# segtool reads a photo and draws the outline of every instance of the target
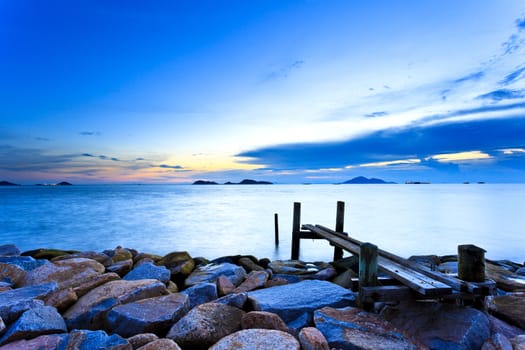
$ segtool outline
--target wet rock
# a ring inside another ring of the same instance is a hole
[[[233,290],[233,293],[242,293],[251,291],[260,288],[264,287],[266,282],[268,281],[268,274],[264,271],[251,271],[247,276],[245,280],[238,287]]]
[[[141,260],[144,259],[149,259],[154,262],[155,262],[159,261],[162,257],[162,256],[154,254],[141,252],[142,253],[138,253],[133,259],[133,260],[135,264]]]
[[[263,329],[271,329],[283,331],[288,333],[288,328],[286,324],[277,314],[263,311],[253,311],[247,313],[242,317],[241,321],[241,325],[242,329],[250,329],[254,328]]]
[[[218,296],[216,284],[212,283],[201,283],[188,288],[180,293],[189,296],[190,304],[190,308],[194,308],[195,306],[216,300]]]
[[[355,271],[348,269],[350,270],[345,270],[345,271],[336,276],[332,282],[344,288],[348,289],[352,287],[352,278],[355,278],[359,276],[354,272]]]
[[[246,272],[259,271],[264,271],[264,269],[262,266],[258,265],[255,258],[243,257],[241,257],[238,262],[238,266],[239,265],[244,268]]]
[[[351,255],[351,256],[343,258],[333,262],[332,264],[334,268],[336,268],[337,271],[342,272],[350,269],[357,272],[359,268],[359,257],[357,256]]]
[[[75,303],[78,299],[77,295],[71,287],[66,289],[61,289],[55,291],[49,295],[44,299],[45,305],[54,307],[61,312],[65,311],[68,308]]]
[[[95,260],[82,258],[74,258],[43,265],[26,273],[26,277],[20,285],[25,286],[37,285],[50,282],[57,282],[60,289],[77,286],[83,283],[87,279],[105,272],[105,267]]]
[[[337,275],[337,271],[332,267],[327,267],[314,274],[312,277],[313,279],[324,280],[329,280],[336,276]]]
[[[93,331],[81,329],[83,330],[73,330],[69,335],[65,349],[77,349],[82,350],[87,349],[122,350],[132,350],[131,344],[125,339],[116,334],[110,335],[101,330]]]
[[[48,306],[35,307],[24,312],[17,321],[7,328],[5,333],[0,340],[0,345],[22,339],[29,339],[48,334],[68,332],[64,320],[54,307]]]
[[[525,350],[525,335],[520,335],[516,337],[511,339],[510,338],[511,343],[513,346],[513,350]]]
[[[273,260],[268,266],[273,272],[275,274],[296,275],[313,274],[317,273],[320,269],[315,265],[306,263],[298,260]]]
[[[300,343],[302,350],[330,350],[328,343],[325,337],[317,328],[313,327],[305,327],[299,332],[298,339]]]
[[[172,340],[164,338],[165,339],[159,339],[145,345],[137,349],[140,350],[181,350],[181,348]]]
[[[215,343],[220,339],[236,331],[241,329],[241,319],[245,312],[236,308],[227,305],[216,303],[208,303],[197,306],[173,325],[166,337],[172,339],[183,348],[202,349],[206,349]]]
[[[45,264],[49,264],[48,260],[37,260],[29,256],[15,256],[11,257],[0,257],[0,263],[12,264],[21,267],[25,272],[30,271]]]
[[[160,338],[155,334],[151,333],[141,333],[143,334],[138,334],[127,338],[128,341],[131,345],[133,349],[137,349],[141,347],[158,339]]]
[[[87,252],[82,252],[71,254],[58,256],[50,260],[53,262],[75,258],[85,258],[94,260],[98,262],[107,267],[113,264],[113,260],[107,255],[106,254],[92,251],[85,251]]]
[[[508,295],[497,296],[488,298],[487,303],[489,312],[501,319],[525,330],[525,294],[512,294]]]
[[[288,280],[287,280],[283,278],[273,276],[272,278],[267,281],[266,282],[264,287],[267,288],[275,287],[276,286],[280,286],[284,285],[289,284]],[[298,280],[297,282],[299,282]]]
[[[226,276],[222,275],[218,277],[216,282],[217,284],[218,295],[223,296],[232,293],[235,288],[235,286]]]
[[[54,258],[59,256],[68,255],[76,253],[80,252],[79,251],[71,250],[51,249],[47,248],[39,248],[39,249],[27,251],[22,253],[21,255],[24,256],[29,256],[35,259],[39,259],[50,260]]]
[[[0,346],[0,350],[50,350],[63,349],[67,342],[68,334],[55,334],[51,335],[43,335],[30,340],[20,340],[12,342],[3,346]]]
[[[486,277],[495,281],[496,281],[496,287],[509,292],[525,291],[525,277],[517,274],[506,269],[498,265],[486,262]]]
[[[75,293],[78,297],[81,297],[93,289],[108,282],[121,279],[118,274],[110,272],[111,273],[105,273],[91,276],[87,278],[79,285],[74,287],[73,289]]]
[[[481,348],[481,350],[513,350],[512,344],[511,343],[508,338],[507,339],[504,335],[497,333],[495,333],[491,338],[484,342],[484,343]]]
[[[125,280],[155,279],[156,279],[166,284],[170,279],[170,275],[171,276],[170,272],[166,267],[162,266],[157,266],[152,263],[146,262],[139,266],[134,268],[127,274],[122,278]]]
[[[19,256],[21,252],[20,251],[15,245],[11,244],[7,244],[3,245],[0,245],[0,256]]]
[[[310,320],[313,312],[313,311],[326,306],[341,307],[355,305],[355,296],[352,292],[330,282],[315,280],[308,280],[302,282],[258,290],[248,293],[248,298],[254,311],[266,311],[276,313],[290,326],[289,323],[306,314]]]
[[[371,350],[408,349],[415,350],[424,348],[415,344],[398,329],[386,321],[375,315],[365,312],[360,309],[351,307],[336,309],[330,307],[326,307],[314,312],[314,320],[316,327],[326,338],[330,347],[341,349],[367,349]]]
[[[20,288],[0,293],[0,318],[2,318],[6,324],[9,324],[16,320],[22,313],[29,309],[43,304],[42,300],[34,300],[37,299],[43,299],[57,289],[57,283],[48,283],[42,285],[32,286]]]
[[[153,333],[160,336],[165,335],[173,323],[177,321],[190,310],[189,298],[186,295],[180,294],[171,294],[163,296],[145,299],[115,307],[109,311],[106,317],[108,328],[111,332],[116,333],[124,337],[129,337],[135,334],[148,333]]]
[[[162,265],[169,269],[172,275],[175,276],[179,275],[182,277],[188,277],[195,267],[195,263],[191,256],[187,252],[183,251],[181,252],[172,252],[166,255],[157,261],[157,265]]]
[[[143,299],[159,296],[167,293],[166,286],[157,280],[146,280],[132,281],[118,280],[116,281],[111,281],[96,288],[86,294],[82,297],[70,308],[63,314],[69,329],[98,329],[103,328],[105,314],[112,308],[118,305],[127,303]]]
[[[248,350],[261,349],[284,350],[299,350],[300,348],[299,342],[292,336],[285,332],[275,330],[261,329],[248,329],[236,332],[219,340],[216,344],[209,348],[209,350]]]
[[[383,310],[382,316],[397,327],[404,330],[411,335],[430,348],[435,349],[479,349],[482,345],[484,341],[490,337],[490,327],[488,318],[484,313],[475,309],[448,304],[433,303],[429,302],[424,303],[412,302],[406,302],[397,307],[388,307]]]
[[[128,249],[119,247],[117,247],[112,253],[108,254],[112,259],[114,263],[121,262],[119,261],[132,260],[133,262],[133,256],[132,252]]]
[[[223,275],[229,279],[234,285],[238,285],[245,278],[246,274],[245,270],[241,267],[233,264],[227,263],[221,264],[210,264],[202,266],[197,267],[188,277],[185,281],[185,285],[188,287],[201,283],[216,283],[218,277]]]
[[[130,272],[133,267],[133,261],[130,259],[126,260],[119,261],[107,267],[107,271],[110,272],[115,273],[122,277],[128,273]]]
[[[214,302],[223,304],[235,307],[241,309],[243,309],[248,297],[246,293],[240,293],[238,294],[230,294],[220,298],[214,301]]]
[[[19,285],[21,281],[23,281],[26,275],[26,273],[22,268],[17,265],[13,264],[0,263],[0,281],[9,283],[13,286]]]

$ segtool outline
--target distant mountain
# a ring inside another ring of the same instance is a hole
[[[226,182],[225,185],[266,185],[273,184],[272,182],[264,181],[258,181],[250,179],[245,179],[238,183]]]
[[[395,182],[387,182],[381,179],[373,178],[368,178],[361,176],[360,176],[344,182],[341,184],[392,184]]]
[[[0,186],[20,186],[20,185],[6,181],[0,181]]]
[[[56,184],[56,186],[72,186],[72,184],[68,182],[64,181],[61,182]]]
[[[202,180],[198,180],[194,182],[193,185],[218,185],[218,183],[213,181]]]

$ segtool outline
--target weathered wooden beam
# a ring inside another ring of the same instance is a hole
[[[278,217],[278,213],[276,213],[274,214],[274,218],[275,238],[275,245],[276,247],[279,246],[279,230]]]
[[[369,287],[362,287],[359,292],[360,297],[366,302],[368,303],[384,301],[397,301],[410,299],[414,296],[414,292],[410,288],[406,286],[371,286]]]
[[[301,210],[301,203],[295,201],[294,205],[293,214],[292,240],[291,251],[291,260],[299,260],[300,240],[300,230],[301,226],[300,222]]]
[[[362,287],[373,287],[377,285],[378,267],[378,250],[377,246],[370,243],[364,243],[360,246],[359,263],[359,304],[363,309],[368,311],[373,308],[373,300],[371,303],[362,292]]]
[[[485,282],[485,258],[484,256],[485,250],[481,248],[471,244],[465,245],[458,245],[458,277],[463,280],[467,281],[476,282]]]
[[[336,220],[335,231],[343,234],[344,228],[345,202],[341,201],[338,201],[337,204]],[[343,249],[335,245],[334,250],[333,261],[335,261],[339,260],[343,258]]]

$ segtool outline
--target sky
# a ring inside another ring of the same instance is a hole
[[[525,5],[522,0],[401,0],[341,1],[337,0],[169,1],[0,0],[0,179],[23,184],[69,182],[77,184],[108,183],[189,183],[201,179],[223,182],[248,178],[283,183],[338,183],[357,176],[378,177],[388,181],[473,182],[525,182]]]

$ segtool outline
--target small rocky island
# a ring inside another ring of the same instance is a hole
[[[264,185],[273,184],[272,182],[264,181],[258,181],[250,179],[245,179],[238,183],[234,183],[229,181],[223,184],[226,185]],[[218,185],[218,183],[213,181],[202,180],[198,180],[194,182],[193,181],[193,185]]]
[[[21,186],[18,184],[13,183],[6,181],[0,181],[0,186]]]
[[[346,181],[340,184],[395,184],[395,182],[388,182],[381,179],[375,178],[367,178],[363,176],[359,176],[347,181]]]

